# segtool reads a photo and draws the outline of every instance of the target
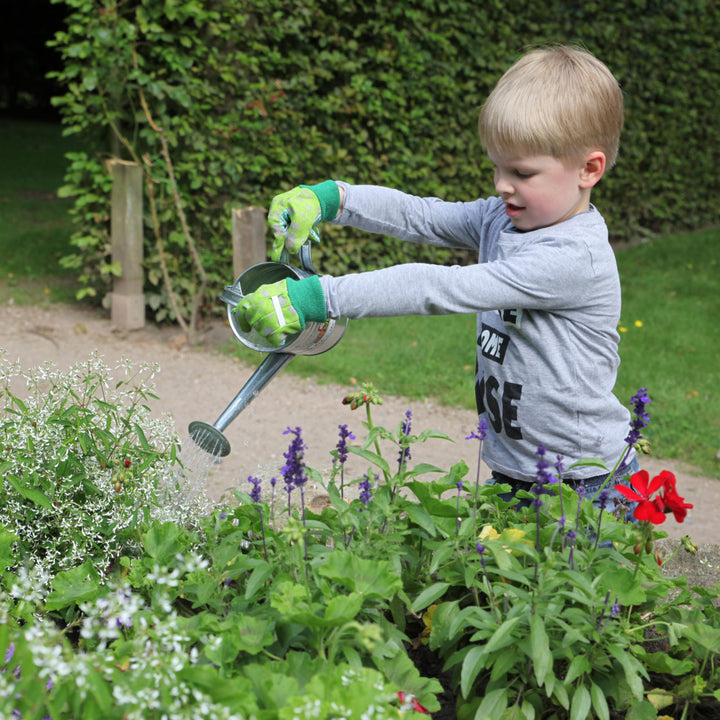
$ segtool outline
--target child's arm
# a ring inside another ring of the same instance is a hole
[[[486,201],[480,200],[470,203],[449,203],[436,198],[420,198],[393,189],[377,186],[353,186],[346,183],[329,180],[316,185],[301,185],[277,196],[271,201],[268,218],[274,237],[270,258],[276,261],[284,248],[295,254],[310,238],[319,240],[316,228],[321,221],[351,226],[371,232],[388,235],[413,242],[447,246],[476,248],[479,242],[478,235],[481,215],[480,211]]]

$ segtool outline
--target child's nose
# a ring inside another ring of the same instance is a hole
[[[494,178],[496,192],[501,195],[508,195],[513,193],[514,189],[510,180],[506,174],[496,171]]]

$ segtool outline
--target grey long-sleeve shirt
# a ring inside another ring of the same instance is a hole
[[[524,233],[515,231],[499,198],[453,203],[411,196],[393,189],[340,183],[345,191],[343,209],[334,222],[419,243],[476,249],[479,263],[465,267],[410,263],[376,271],[321,279],[329,316],[350,318],[469,313],[477,314],[477,356],[476,395],[480,414],[485,413],[489,428],[483,457],[492,469],[519,480],[531,481],[535,478],[538,446],[544,443],[550,460],[562,453],[565,467],[582,458],[600,458],[612,469],[625,448],[630,412],[612,395],[619,359],[617,351],[621,296],[617,268],[604,220],[594,207],[557,225]],[[598,475],[598,467],[580,467],[566,473],[566,477],[577,478]]]

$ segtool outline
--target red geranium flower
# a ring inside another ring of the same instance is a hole
[[[692,504],[686,503],[682,497],[678,495],[674,488],[671,490],[666,489],[663,496],[663,500],[667,510],[672,512],[676,521],[680,523],[684,522],[687,514],[687,510],[694,507]]]
[[[649,521],[654,524],[662,524],[665,520],[665,515],[662,507],[658,505],[657,500],[652,498],[653,494],[663,487],[665,478],[658,476],[649,481],[649,472],[642,470],[631,476],[632,488],[624,485],[616,485],[616,489],[627,499],[639,503],[632,514],[638,521]]]
[[[694,505],[687,503],[676,491],[676,479],[673,473],[664,470],[650,482],[648,472],[643,470],[631,476],[631,482],[635,490],[623,485],[616,486],[617,490],[629,500],[639,502],[633,514],[637,520],[647,520],[655,524],[661,524],[665,518],[665,513],[672,512],[677,522],[684,522],[688,509],[692,509]],[[654,499],[652,494],[661,491]]]

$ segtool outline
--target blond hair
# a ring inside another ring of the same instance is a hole
[[[605,65],[584,49],[566,46],[556,46],[531,51],[519,59],[501,78],[482,108],[479,121],[480,140],[486,151],[509,157],[521,155],[549,155],[561,160],[574,160],[593,150],[601,150],[605,155],[608,169],[615,163],[623,120],[623,97],[617,81]]]

